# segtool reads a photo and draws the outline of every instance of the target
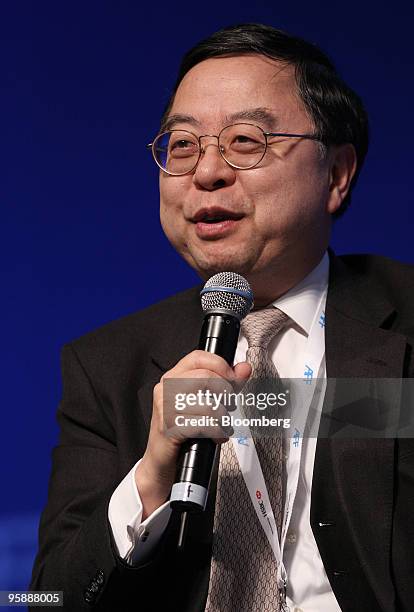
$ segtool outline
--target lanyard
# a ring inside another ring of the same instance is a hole
[[[295,382],[295,397],[293,403],[292,421],[295,430],[289,441],[288,475],[286,491],[286,497],[281,534],[278,535],[276,523],[271,506],[266,485],[253,439],[248,432],[248,428],[243,428],[243,435],[238,436],[237,431],[231,439],[248,492],[259,521],[272,549],[277,565],[277,572],[278,588],[285,590],[287,582],[287,575],[283,562],[283,552],[287,533],[291,517],[299,479],[303,435],[310,406],[317,381],[317,375],[324,358],[325,351],[324,332],[324,311],[326,300],[326,290],[321,296],[306,344],[304,355],[303,371],[298,374],[298,378]],[[232,412],[236,418],[243,417],[239,407]]]

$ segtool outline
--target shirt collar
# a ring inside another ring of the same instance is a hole
[[[305,278],[283,295],[271,304],[287,314],[308,336],[321,298],[328,285],[329,269],[329,260],[328,253],[326,252],[319,263]]]

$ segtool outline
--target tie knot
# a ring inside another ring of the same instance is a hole
[[[249,313],[242,321],[242,329],[247,339],[249,348],[253,346],[258,346],[266,348],[274,336],[280,332],[287,324],[290,319],[290,317],[277,308],[271,307]]]

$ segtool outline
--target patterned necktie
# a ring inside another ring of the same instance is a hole
[[[281,602],[277,586],[277,569],[273,552],[256,515],[233,448],[233,442],[229,441],[221,446],[217,490],[211,572],[205,612],[280,612]],[[268,354],[267,348],[272,338],[286,326],[291,319],[277,308],[273,307],[251,313],[242,321],[242,329],[248,341],[246,360],[252,365],[252,373],[242,392],[254,390],[263,379],[274,380],[279,378],[277,371]],[[254,439],[279,533],[283,515],[282,440],[280,434],[271,437]]]

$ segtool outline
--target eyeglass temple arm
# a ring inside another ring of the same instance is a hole
[[[315,135],[307,134],[300,134],[284,133],[280,133],[264,132],[265,136],[278,136],[291,137],[304,138],[308,139],[321,141],[321,138]]]

